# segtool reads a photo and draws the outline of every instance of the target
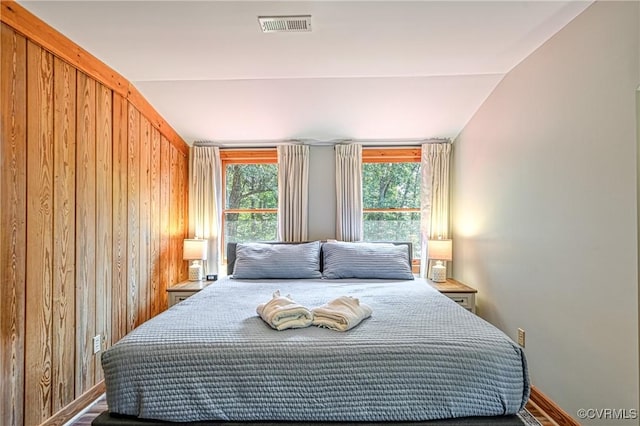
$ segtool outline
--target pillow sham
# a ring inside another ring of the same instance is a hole
[[[238,243],[236,247],[236,258],[233,273],[233,278],[242,279],[268,279],[277,278],[286,279],[321,278],[320,265],[320,242],[315,242],[295,244]]]
[[[395,279],[410,280],[414,279],[408,252],[406,246],[387,243],[359,243],[337,242],[327,242],[322,245],[323,259],[323,276],[328,279],[355,278],[384,279]]]

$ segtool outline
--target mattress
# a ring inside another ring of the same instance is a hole
[[[497,328],[462,308],[420,279],[408,281],[307,279],[303,280],[258,280],[242,281],[226,277],[141,325],[102,354],[109,412],[167,421],[227,420],[232,421],[414,421],[459,417],[515,414],[523,407],[529,397],[529,384],[525,357],[522,349]],[[341,295],[355,296],[372,308],[372,316],[350,331],[340,332],[316,327],[275,331],[258,317],[255,310],[258,304],[268,301],[276,289],[311,309]]]

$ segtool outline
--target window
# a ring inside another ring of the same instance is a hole
[[[363,155],[363,236],[365,241],[409,241],[413,243],[414,266],[419,265],[420,251],[420,195],[421,177],[420,148],[383,149],[363,148]]]
[[[221,150],[224,207],[222,215],[223,237],[223,248],[229,242],[264,241],[277,241],[277,218],[278,196],[277,153],[274,148],[264,150]]]

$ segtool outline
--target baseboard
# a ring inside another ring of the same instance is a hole
[[[534,386],[531,386],[530,400],[536,405],[551,419],[559,426],[580,426],[580,423],[574,419],[547,396]]]
[[[69,404],[41,424],[40,426],[58,426],[63,425],[81,411],[105,392],[105,386],[104,381],[100,381],[100,382]]]

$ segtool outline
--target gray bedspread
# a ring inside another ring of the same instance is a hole
[[[276,280],[242,281],[224,278],[145,323],[102,354],[109,410],[116,413],[169,421],[224,420],[371,421],[425,420],[455,417],[515,414],[523,407],[529,396],[528,375],[523,351],[501,331],[440,294],[424,281],[333,280]],[[257,305],[270,299],[273,292],[278,290],[311,309],[341,295],[355,296],[374,310],[372,316],[347,333],[314,327],[276,331],[258,317],[255,310]]]

